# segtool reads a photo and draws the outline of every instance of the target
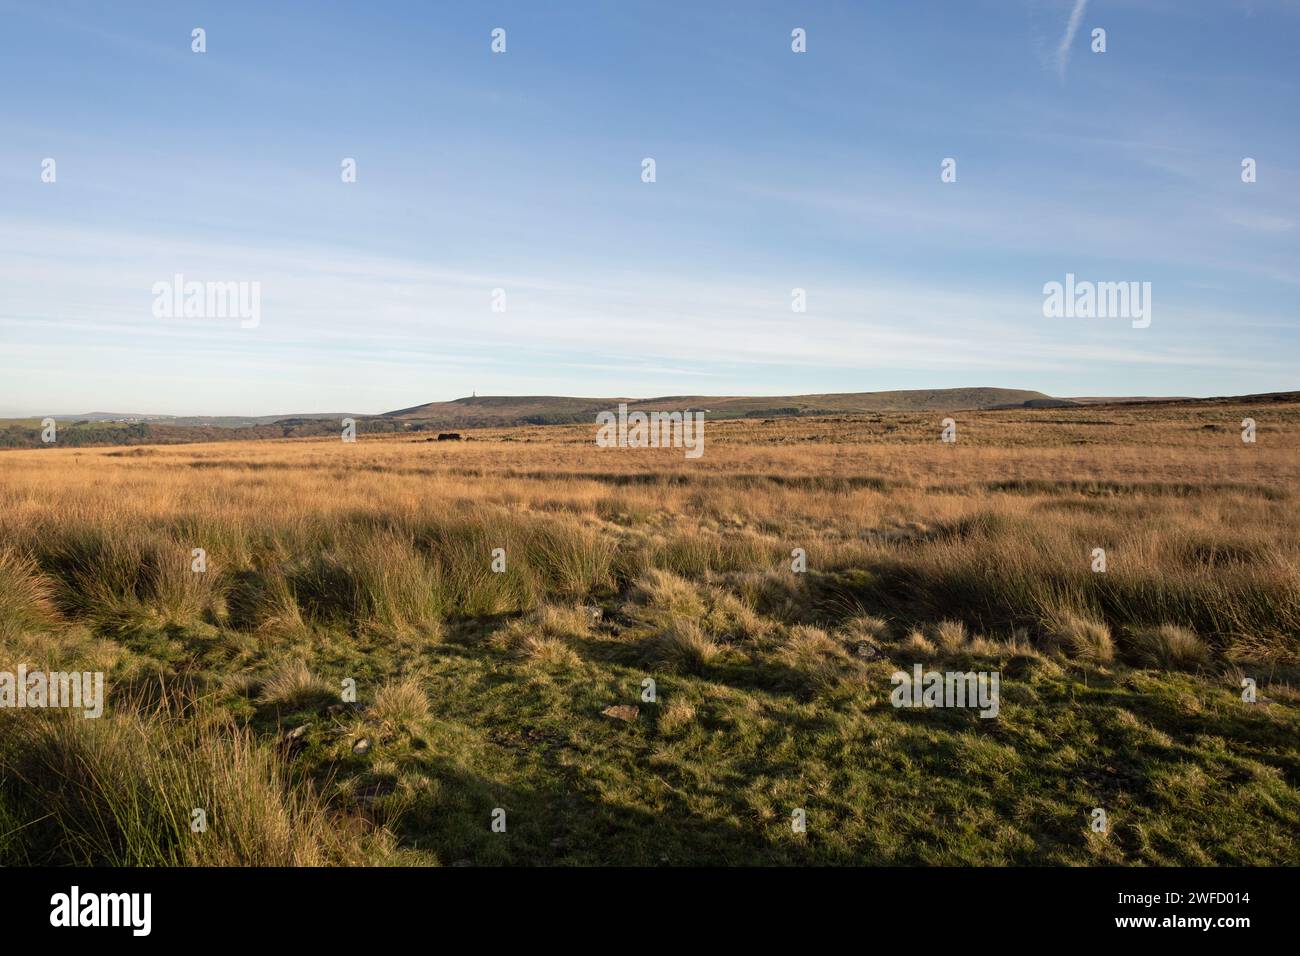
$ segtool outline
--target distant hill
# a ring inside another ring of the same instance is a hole
[[[688,395],[651,398],[591,398],[556,396],[489,396],[465,398],[416,406],[386,413],[382,418],[435,424],[441,427],[505,427],[529,424],[558,424],[594,421],[597,413],[626,403],[630,411],[703,411],[712,419],[877,412],[954,411],[1001,408],[1066,407],[1075,404],[1034,390],[978,388],[911,390],[783,396],[712,396]]]
[[[203,442],[336,436],[340,434],[342,417],[299,417],[262,424],[212,424],[217,419],[171,420],[163,424],[151,419],[140,421],[122,421],[115,419],[92,420],[69,416],[58,418],[57,443],[47,447],[73,447],[115,445],[164,445]],[[47,448],[41,440],[42,426],[40,419],[0,419],[0,448]],[[358,433],[422,431],[423,425],[376,417],[350,416],[356,419]],[[190,425],[177,422],[194,421]]]
[[[931,413],[942,414],[976,411],[1093,408],[1108,405],[1184,405],[1189,408],[1300,403],[1300,391],[1199,398],[1115,397],[1056,398],[1039,391],[980,387],[777,396],[667,396],[649,399],[554,396],[477,396],[410,407],[378,415],[312,413],[288,416],[178,416],[97,412],[74,416],[58,415],[58,446],[155,445],[234,440],[299,438],[338,435],[342,418],[354,418],[358,434],[412,433],[481,428],[565,424],[595,424],[597,413],[616,409],[621,402],[638,411],[702,411],[710,419],[769,418],[826,415]],[[0,419],[0,448],[42,448],[40,417]]]
[[[162,425],[190,427],[247,428],[262,425],[294,424],[311,421],[336,421],[346,417],[352,417],[359,420],[367,416],[350,413],[311,413],[290,415],[238,416],[180,416],[159,414],[92,412],[78,415],[51,415],[58,423],[73,422]]]
[[[1280,391],[1282,392],[1256,393],[1244,395],[1194,398],[1190,397],[1119,397],[1074,398],[1069,401],[1082,405],[1127,404],[1148,405],[1191,404],[1201,405],[1250,404],[1262,405],[1271,404],[1287,404],[1300,402],[1300,391]]]

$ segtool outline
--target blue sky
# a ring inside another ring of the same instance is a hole
[[[1300,65],[1300,3],[1288,0],[899,0],[895,2],[70,3],[0,3],[0,414],[64,414],[95,410],[198,414],[381,411],[469,394],[775,394],[980,385],[1032,388],[1059,395],[1222,394],[1300,388]],[[1152,322],[1043,317],[1043,285],[1069,273],[1088,280],[1152,282]],[[180,272],[187,280],[260,282],[261,316],[255,329],[226,318],[155,318],[152,287]],[[1257,160],[1258,182],[1241,182],[1242,158]],[[192,28],[206,29],[207,53],[191,53]],[[343,158],[357,159],[357,183],[340,181]],[[940,162],[957,160],[957,182],[940,182]],[[791,311],[791,289],[806,288],[807,312]],[[506,29],[506,54],[489,50],[494,27]],[[793,28],[807,30],[807,53],[791,52]],[[642,158],[655,158],[657,182],[641,182]],[[1093,28],[1106,29],[1106,53],[1090,51]],[[40,181],[44,158],[56,160],[57,182]],[[506,312],[491,310],[496,288],[506,291]]]

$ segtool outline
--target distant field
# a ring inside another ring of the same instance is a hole
[[[1010,405],[1071,405],[1036,391],[993,388],[940,389],[759,397],[677,396],[645,399],[589,398],[558,396],[482,396],[432,403],[371,416],[353,413],[242,417],[184,417],[92,412],[82,417],[58,416],[60,440],[64,445],[89,446],[112,444],[173,444],[190,442],[301,437],[338,434],[343,418],[353,418],[359,432],[370,434],[435,430],[591,423],[602,412],[626,403],[632,411],[700,411],[708,420],[804,416],[844,413],[941,411],[945,413]],[[41,419],[0,419],[0,447],[43,447]]]
[[[600,414],[625,403],[630,412],[694,411],[713,423],[751,422],[798,418],[814,421],[826,418],[820,436],[830,435],[847,416],[884,426],[874,431],[856,426],[849,434],[854,441],[893,431],[912,421],[930,421],[932,417],[993,410],[1031,412],[1053,409],[1072,413],[1088,407],[1103,409],[1101,419],[1119,424],[1131,421],[1125,410],[1177,405],[1188,417],[1240,407],[1248,411],[1293,405],[1300,401],[1300,393],[1286,392],[1228,398],[1054,398],[1041,392],[998,388],[954,388],[787,396],[677,396],[648,399],[582,398],[555,396],[491,396],[464,398],[372,415],[353,413],[250,417],[140,417],[91,413],[85,417],[63,416],[57,418],[58,446],[89,447],[118,444],[145,445],[331,436],[340,434],[343,419],[353,419],[358,433],[368,435],[518,428],[539,425],[571,425],[584,429]],[[0,419],[0,448],[46,448],[41,419]],[[1093,423],[1099,416],[1064,416],[1060,423]],[[1049,419],[1031,418],[1028,423],[1049,423]],[[990,421],[1015,421],[1005,417]]]
[[[464,443],[406,434],[102,448],[57,447],[0,452],[0,667],[105,670],[111,706],[100,720],[0,709],[0,863],[827,864],[1300,864],[1300,454],[1298,402],[1025,409],[957,413],[957,442],[940,442],[940,412],[887,412],[709,422],[703,457],[688,461],[680,449],[595,448],[593,425],[475,430]],[[1000,673],[1001,712],[892,707],[891,675],[914,668]],[[630,723],[601,714],[613,704],[640,708]],[[208,832],[190,832],[192,808],[207,810]],[[1257,442],[1241,442],[1242,418],[1257,419]],[[192,572],[193,548],[206,551],[206,571]],[[792,571],[792,550],[806,552],[807,572]],[[1256,681],[1257,701],[1242,700],[1242,679]],[[1098,807],[1110,821],[1105,833],[1089,827]],[[356,681],[356,703],[340,699],[346,679]],[[506,833],[492,831],[495,810],[505,810]]]

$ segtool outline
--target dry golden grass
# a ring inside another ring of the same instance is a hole
[[[165,697],[152,705],[143,701],[97,720],[84,720],[68,713],[0,714],[6,745],[0,748],[0,772],[18,783],[44,814],[35,825],[54,858],[71,864],[253,866],[311,866],[365,862],[368,854],[381,849],[385,834],[361,832],[358,822],[333,818],[310,782],[292,779],[275,753],[201,701],[185,702]]]
[[[1097,664],[1107,664],[1114,660],[1114,644],[1107,624],[1066,611],[1048,623],[1048,642],[1062,650],[1070,657]]]
[[[545,604],[524,617],[511,621],[503,628],[492,635],[490,642],[494,647],[517,658],[553,666],[570,665],[577,662],[578,657],[569,646],[568,640],[586,637],[590,631],[590,614],[581,608],[567,608]]]
[[[1066,672],[1117,681],[1115,694],[1145,694],[1130,666],[1233,687],[1241,675],[1275,677],[1268,693],[1290,701],[1286,675],[1300,660],[1300,447],[1300,408],[1209,405],[957,414],[958,444],[939,442],[939,415],[841,416],[817,420],[709,422],[704,457],[687,461],[681,450],[595,448],[593,426],[485,431],[454,445],[393,436],[166,446],[127,456],[112,448],[0,452],[0,659],[100,663],[128,690],[152,669],[203,677],[231,712],[203,724],[121,698],[101,730],[26,719],[0,752],[8,767],[39,775],[67,815],[40,858],[65,862],[328,862],[353,858],[334,838],[327,806],[284,776],[276,754],[240,725],[247,720],[278,741],[280,719],[317,721],[310,745],[321,774],[344,773],[337,792],[356,803],[348,827],[424,807],[423,837],[445,816],[443,785],[410,768],[419,755],[380,756],[364,771],[352,738],[371,733],[375,750],[434,740],[473,770],[454,792],[491,801],[477,775],[505,771],[464,739],[488,726],[492,743],[516,753],[565,733],[571,716],[637,700],[630,691],[647,671],[671,686],[659,711],[626,731],[656,727],[679,746],[680,790],[716,819],[764,818],[762,806],[721,806],[719,785],[689,782],[734,759],[735,798],[764,803],[743,774],[769,780],[814,755],[814,787],[857,771],[834,762],[857,745],[877,670],[947,660],[1027,661],[1047,685],[1019,691],[1030,703]],[[203,796],[235,827],[206,848],[189,845],[168,794],[189,795],[219,769]],[[370,675],[371,706],[340,719],[338,674]],[[1053,739],[1070,712],[1038,708],[1018,747]],[[76,777],[62,752],[97,768],[93,792],[59,789]],[[114,831],[117,813],[149,815],[161,837]],[[1053,748],[1037,781],[1074,792]],[[636,748],[586,772],[593,780],[645,758]],[[890,840],[845,827],[837,853]],[[643,799],[645,820],[663,819],[655,799],[626,781],[620,799]],[[856,779],[857,799],[879,799],[880,767]],[[152,781],[137,800],[112,783],[113,773]],[[130,756],[123,741],[131,734],[157,743],[155,757]],[[1031,839],[1022,854],[983,846],[980,860],[1034,859]],[[1259,422],[1257,444],[1242,444],[1238,424],[1247,414]],[[465,806],[464,833],[477,832],[480,805]],[[1184,706],[1178,684],[1161,684],[1160,699]],[[892,712],[875,724],[882,741],[898,731]],[[575,730],[570,756],[591,744],[590,730]],[[1106,715],[1082,734],[1105,741]],[[1093,549],[1106,550],[1106,571],[1092,571]],[[196,548],[206,552],[206,572],[190,570]],[[73,817],[86,812],[98,830],[83,833]],[[807,573],[793,571],[794,549],[806,553]],[[974,742],[946,743],[955,761]],[[406,734],[366,731],[368,719]],[[443,719],[461,706],[459,732]],[[1269,846],[1261,823],[1251,846]]]
[[[781,583],[736,588],[752,607],[781,597],[763,592],[799,586],[788,572],[791,549],[805,548],[811,572],[866,567],[907,600],[904,610],[930,622],[960,616],[968,627],[1047,626],[1068,611],[1119,630],[1172,624],[1191,628],[1219,654],[1294,656],[1300,621],[1300,521],[1292,498],[1300,475],[1300,453],[1281,431],[1300,422],[1295,406],[1256,409],[1168,407],[970,414],[959,418],[959,443],[943,446],[929,416],[861,416],[809,421],[711,423],[705,457],[689,462],[679,450],[597,449],[587,428],[569,427],[482,433],[457,446],[383,435],[351,445],[336,441],[300,440],[162,447],[147,457],[121,457],[113,448],[5,452],[0,488],[0,575],[8,582],[4,622],[61,613],[128,630],[141,618],[180,625],[207,617],[286,633],[320,621],[346,621],[353,630],[411,640],[439,640],[447,616],[513,613],[545,601],[615,590],[647,573],[669,572],[696,581],[719,575],[772,575]],[[1258,444],[1242,444],[1233,426],[1249,411],[1261,421]],[[1088,557],[1095,546],[1107,549],[1109,570],[1091,574]],[[191,548],[206,549],[209,572],[189,571]],[[507,550],[507,572],[496,576],[490,567],[493,548]],[[738,633],[762,628],[752,620],[735,622]]]
[[[336,689],[309,671],[305,661],[294,660],[285,663],[261,683],[260,703],[291,709],[309,704],[316,700],[330,700],[338,697]]]
[[[1133,636],[1133,652],[1138,661],[1146,666],[1177,670],[1194,670],[1210,664],[1210,653],[1204,643],[1189,629],[1175,625],[1165,624],[1152,628],[1140,630]]]
[[[715,638],[703,630],[692,620],[677,617],[668,619],[647,642],[649,659],[661,665],[679,670],[684,673],[699,674],[721,653],[722,649]]]
[[[369,713],[376,720],[398,728],[410,728],[416,726],[430,715],[427,695],[420,681],[412,676],[386,682],[378,691]]]

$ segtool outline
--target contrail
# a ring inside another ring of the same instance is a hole
[[[1076,0],[1075,4],[1067,24],[1066,31],[1059,45],[1057,52],[1057,61],[1058,71],[1062,79],[1064,78],[1070,55],[1070,48],[1078,29],[1087,4],[1087,0]]]

